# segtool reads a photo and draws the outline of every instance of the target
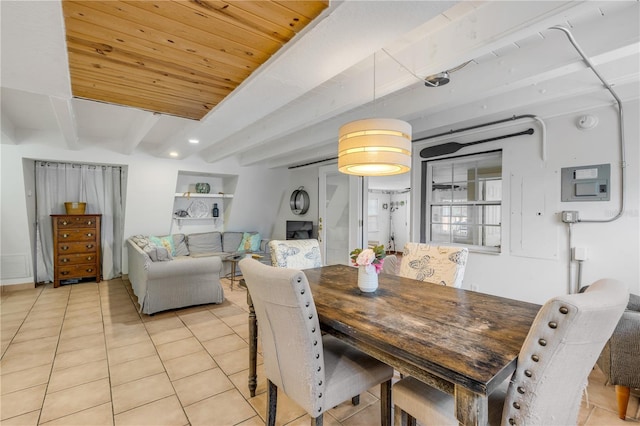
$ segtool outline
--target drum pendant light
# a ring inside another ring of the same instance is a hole
[[[401,174],[409,171],[411,166],[411,134],[412,128],[410,124],[404,121],[395,119],[376,118],[354,121],[341,126],[339,131],[338,152],[338,168],[341,173],[363,176],[380,176]]]

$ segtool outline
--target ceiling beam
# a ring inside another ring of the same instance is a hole
[[[400,50],[392,44],[389,48],[399,62],[414,70],[417,75],[427,75],[447,69],[509,43],[514,42],[559,21],[558,15],[563,16],[571,9],[573,13],[584,12],[585,6],[575,2],[486,2],[475,8],[469,8],[462,12],[448,25],[435,25],[436,29],[429,31],[424,28],[434,28],[433,22],[428,22],[419,30],[413,31],[420,37],[409,42],[410,36],[403,37],[400,43],[404,47]],[[374,89],[373,78],[373,56],[368,56],[350,70],[322,85],[321,89],[307,93],[303,100],[293,102],[247,127],[203,149],[201,153],[207,162],[213,162],[283,137],[287,134],[336,116],[344,117],[347,112],[358,106],[371,102]],[[378,45],[375,66],[375,93],[380,98],[416,84],[416,78],[394,60],[379,51],[384,45]]]
[[[80,149],[77,128],[77,123],[71,99],[65,99],[54,97],[49,97],[49,99],[55,115],[59,129],[65,140],[68,148],[72,150],[76,150]]]
[[[5,111],[0,111],[0,119],[2,139],[3,144],[18,144],[16,132],[16,128],[12,120],[9,119],[4,112]]]
[[[134,121],[124,139],[123,153],[127,155],[132,154],[135,149],[144,139],[144,138],[160,119],[161,114],[157,113],[147,113],[143,120],[139,122],[138,121]]]

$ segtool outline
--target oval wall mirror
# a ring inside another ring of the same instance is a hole
[[[309,206],[309,198],[308,194],[304,189],[304,187],[299,187],[298,189],[292,192],[290,200],[290,207],[292,212],[297,215],[305,214],[308,210]]]

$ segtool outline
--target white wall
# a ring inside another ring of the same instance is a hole
[[[612,105],[544,119],[547,131],[546,160],[541,159],[541,128],[533,122],[516,122],[500,130],[455,138],[455,142],[467,142],[534,127],[536,131],[535,135],[502,140],[465,148],[464,154],[503,148],[503,197],[502,252],[498,255],[471,253],[465,275],[464,288],[477,287],[480,291],[522,300],[542,303],[552,296],[569,293],[569,273],[576,277],[576,264],[569,266],[568,227],[560,221],[560,212],[566,210],[578,210],[581,218],[604,219],[614,216],[618,209],[620,197],[620,160],[618,122],[616,110]],[[640,158],[638,118],[640,114],[638,100],[625,103],[626,163],[627,186],[625,215],[615,222],[598,224],[579,223],[572,227],[573,247],[585,247],[588,252],[588,259],[583,266],[583,285],[604,277],[616,278],[626,283],[632,293],[640,294],[640,212],[639,193],[640,179],[639,168]],[[560,202],[560,168],[611,163],[611,202]],[[414,144],[415,155],[412,172],[412,239],[419,240],[421,169],[419,153],[426,143]],[[579,116],[586,113],[594,114],[600,121],[592,130],[580,130],[575,124]]]
[[[545,119],[547,129],[546,160],[541,159],[541,136],[539,127],[534,123],[517,124],[517,128],[536,127],[536,135],[492,142],[466,149],[465,153],[503,148],[504,205],[502,254],[497,255],[471,253],[465,277],[464,287],[476,286],[484,292],[540,303],[555,295],[567,293],[569,272],[567,227],[559,220],[559,211],[578,210],[583,218],[605,218],[613,215],[618,206],[620,182],[617,119],[614,107],[607,106]],[[43,142],[52,142],[49,135],[33,132],[25,142],[18,145],[0,145],[1,177],[0,257],[2,261],[2,285],[33,282],[32,254],[27,211],[32,199],[26,195],[34,181],[24,178],[23,159],[115,164],[128,166],[125,227],[124,235],[143,234],[163,235],[170,231],[176,181],[179,170],[209,173],[237,174],[239,178],[227,226],[228,230],[257,230],[267,237],[285,239],[285,220],[312,220],[316,227],[318,218],[318,180],[317,166],[293,170],[271,170],[260,167],[241,167],[232,159],[210,164],[197,160],[166,160],[140,154],[125,156],[96,148],[77,151],[48,147]],[[640,235],[639,169],[640,159],[638,117],[640,113],[639,102],[635,100],[626,104],[627,174],[626,212],[622,218],[612,223],[600,224],[579,223],[573,227],[573,245],[587,248],[589,259],[584,263],[583,284],[603,277],[613,277],[626,282],[633,293],[640,294]],[[564,167],[610,163],[612,170],[612,202],[564,203],[560,201],[560,169]],[[415,143],[411,188],[411,240],[419,241],[420,149],[427,144]],[[300,217],[290,212],[289,203],[290,192],[303,185],[312,200],[309,211]],[[599,117],[598,127],[588,131],[576,129],[575,120],[587,111]],[[460,143],[494,135],[490,132],[456,139]],[[493,133],[500,134],[513,130],[513,126]],[[575,278],[575,264],[570,270]]]
[[[173,207],[178,171],[185,170],[196,172],[234,174],[239,176],[233,200],[225,205],[228,215],[227,230],[256,230],[266,237],[271,237],[282,197],[286,189],[287,174],[286,170],[272,170],[258,166],[240,167],[233,158],[211,164],[196,159],[176,160],[162,159],[141,154],[127,156],[96,148],[73,151],[49,146],[44,143],[52,142],[59,147],[62,141],[52,141],[52,136],[44,133],[33,132],[26,141],[18,145],[0,144],[1,183],[0,256],[2,260],[2,285],[34,282],[32,251],[27,211],[32,208],[34,196],[27,197],[27,193],[35,194],[34,180],[26,178],[23,169],[23,159],[31,159],[120,165],[127,166],[126,209],[124,228],[125,238],[135,234],[164,235],[171,231]],[[125,249],[122,271],[128,272]],[[189,233],[188,227],[183,225],[181,232]]]
[[[318,235],[317,231],[319,210],[318,201],[318,166],[309,166],[304,168],[294,169],[288,172],[288,179],[284,179],[281,183],[281,191],[278,195],[279,208],[273,231],[272,238],[285,240],[286,236],[286,220],[313,221],[314,230],[313,234],[316,239]],[[302,215],[297,215],[293,214],[290,208],[290,199],[292,192],[302,186],[310,197],[310,205],[308,211]]]

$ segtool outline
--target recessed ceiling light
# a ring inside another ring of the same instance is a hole
[[[199,140],[197,139],[189,139],[189,141],[188,139],[189,143],[194,144],[198,144],[199,142]]]
[[[170,152],[169,155],[173,157],[177,157],[178,155],[178,153],[174,151]]]

